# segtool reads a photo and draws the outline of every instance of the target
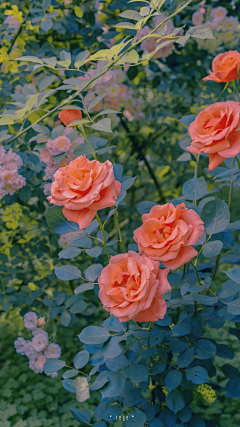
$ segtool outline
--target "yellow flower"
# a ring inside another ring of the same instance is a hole
[[[201,394],[203,399],[204,399],[205,403],[209,404],[210,405],[214,403],[216,401],[217,397],[216,393],[210,385],[206,384],[202,384],[198,386],[197,391]]]

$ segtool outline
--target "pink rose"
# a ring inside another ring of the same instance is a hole
[[[197,251],[191,246],[198,242],[204,231],[203,222],[197,213],[191,209],[187,209],[184,203],[180,204],[176,208],[171,202],[164,205],[157,205],[152,208],[149,213],[142,215],[143,225],[134,231],[134,239],[138,245],[140,253],[146,255],[150,258],[155,260],[162,261],[163,265],[172,269],[177,269],[197,255]]]
[[[234,157],[240,153],[240,131],[238,130],[240,126],[240,103],[232,101],[214,103],[203,110],[189,126],[189,132],[192,139],[191,145],[186,149],[194,154],[200,154],[203,152],[209,154],[209,170],[213,170],[228,158]]]
[[[96,160],[90,161],[84,156],[80,156],[74,160],[68,165],[62,168],[58,169],[54,176],[55,180],[52,184],[51,189],[51,196],[48,198],[49,202],[58,206],[64,206],[63,213],[68,220],[78,223],[81,229],[86,228],[92,221],[98,210],[115,205],[116,199],[121,190],[121,183],[115,180],[113,166],[109,160],[102,164]]]
[[[150,259],[146,255],[141,256],[133,251],[127,253],[118,255],[111,257],[109,264],[103,269],[98,281],[100,288],[99,293],[99,297],[103,304],[104,309],[119,318],[120,322],[124,322],[133,319],[140,322],[156,321],[164,318],[167,310],[166,303],[162,296],[172,289],[167,279],[169,269],[161,270],[159,267],[159,263]]]

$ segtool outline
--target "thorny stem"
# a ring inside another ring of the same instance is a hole
[[[34,124],[36,124],[42,121],[52,114],[60,109],[64,106],[68,104],[91,85],[94,81],[98,79],[102,76],[108,71],[116,65],[119,60],[134,48],[140,44],[152,34],[169,20],[176,15],[186,8],[193,0],[189,0],[186,4],[181,7],[167,18],[163,21],[146,36],[140,39],[138,42],[134,43],[115,59],[109,64],[109,66],[83,86],[83,87],[78,90],[59,105],[55,107],[43,116],[37,120]],[[17,134],[10,140],[7,142],[12,142],[17,139],[22,135],[32,128],[33,124],[30,125]]]
[[[104,246],[108,257],[110,260],[110,255],[107,245],[106,237],[104,227],[99,217],[99,216],[97,212],[96,217],[98,222],[103,235]]]
[[[239,161],[238,156],[235,156],[235,158],[237,162],[239,169],[240,171],[240,159]]]

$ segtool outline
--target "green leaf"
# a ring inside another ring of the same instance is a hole
[[[118,15],[123,18],[130,19],[138,21],[142,19],[142,16],[137,12],[133,10],[127,10],[123,12]]]
[[[81,285],[78,286],[74,291],[74,292],[76,295],[83,292],[94,289],[94,283],[90,282],[89,283],[85,283]]]
[[[126,61],[127,62],[136,64],[137,62],[138,64],[139,59],[139,55],[136,50],[132,50],[127,54]]]
[[[82,52],[80,52],[76,58],[75,62],[74,63],[74,67],[79,68],[83,65],[87,63],[85,62],[88,62],[88,59],[87,59],[90,54],[89,50],[85,50]]]
[[[213,34],[209,27],[206,25],[201,25],[199,26],[193,27],[189,30],[188,30],[186,34],[190,34],[191,36],[191,37],[199,39],[209,39],[214,40],[216,39]]]
[[[65,281],[79,279],[81,278],[81,272],[76,266],[70,265],[63,265],[58,267],[57,268],[56,266],[54,270],[57,277],[61,280]]]
[[[62,208],[57,206],[56,206],[49,208],[49,209],[47,213],[46,218],[49,228],[50,228],[57,234],[65,234],[70,232],[74,232],[79,230],[79,226],[75,222],[71,222],[66,219],[62,212]]]
[[[13,118],[9,117],[11,116],[6,116],[1,118],[0,119],[0,126],[2,125],[13,124],[14,122]]]
[[[13,60],[17,60],[27,62],[31,62],[41,64],[43,64],[43,61],[40,59],[34,56],[23,56],[19,57]]]
[[[123,22],[119,23],[113,26],[116,27],[120,28],[131,29],[136,30],[136,28],[134,24],[127,22]]]
[[[54,156],[53,155],[53,160],[58,164],[60,163],[62,159],[66,156],[66,153],[61,153],[61,154]]]
[[[44,372],[48,373],[52,373],[56,372],[61,369],[65,366],[65,361],[59,359],[53,358],[48,358],[46,362],[45,362],[43,366]]]
[[[101,102],[101,101],[107,94],[108,93],[105,93],[101,94],[95,97],[90,103],[88,107],[88,111],[89,111],[100,102]]]
[[[41,22],[40,27],[43,31],[47,32],[52,28],[53,24],[53,23],[52,19],[49,19],[47,18]]]
[[[94,117],[94,120],[98,117],[102,115],[109,114],[120,114],[122,113],[111,109],[105,109],[107,110],[103,110]]]
[[[109,118],[106,118],[99,120],[97,123],[92,125],[91,128],[95,130],[101,131],[103,132],[112,133],[111,126],[111,122]]]
[[[65,310],[61,315],[60,320],[60,322],[63,326],[68,327],[71,321],[71,316],[69,312]]]

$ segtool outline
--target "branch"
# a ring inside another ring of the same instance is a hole
[[[150,164],[142,151],[142,148],[139,146],[137,141],[133,135],[130,135],[130,131],[127,124],[125,120],[121,117],[121,123],[123,127],[126,131],[128,135],[128,137],[132,143],[134,149],[139,155],[140,160],[143,160],[148,170],[150,175],[153,180],[157,190],[160,197],[160,201],[163,203],[166,203],[166,200],[162,190]]]

